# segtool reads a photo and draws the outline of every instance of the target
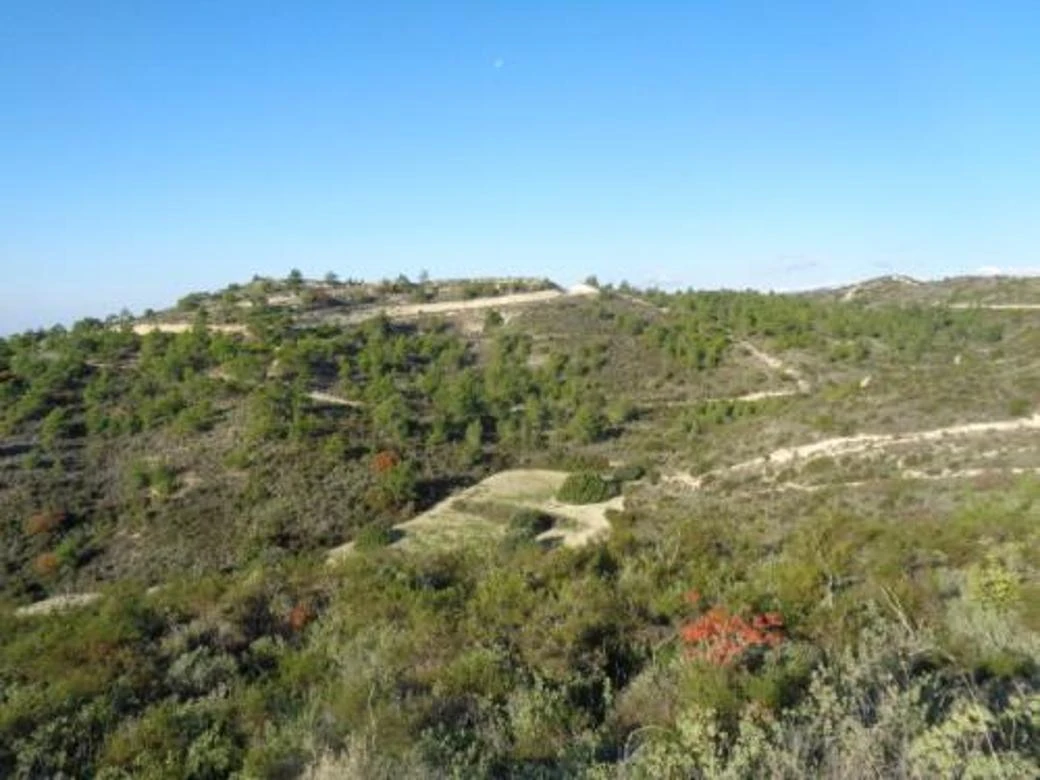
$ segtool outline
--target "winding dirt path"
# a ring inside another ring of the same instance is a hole
[[[948,308],[957,309],[977,309],[1000,310],[1014,311],[1019,310],[1025,311],[1040,310],[1040,304],[1017,303],[997,304],[969,303],[951,303]]]
[[[765,397],[776,397],[783,395],[805,394],[811,391],[811,385],[801,372],[778,358],[759,349],[746,340],[738,343],[755,358],[771,369],[795,379],[797,390],[774,391],[765,391],[765,393],[751,393],[734,400],[754,400]]]
[[[680,483],[694,490],[699,490],[707,477],[719,477],[762,469],[768,466],[782,466],[801,459],[857,454],[890,446],[940,440],[947,437],[976,435],[986,433],[1007,432],[1031,429],[1040,429],[1040,412],[1030,418],[964,424],[902,434],[863,434],[845,437],[838,437],[793,447],[780,448],[768,454],[706,473],[697,478],[685,472],[664,476],[663,481]]]

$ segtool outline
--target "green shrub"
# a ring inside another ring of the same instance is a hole
[[[502,548],[507,551],[514,551],[518,549],[535,543],[539,535],[551,529],[556,524],[556,519],[551,515],[531,509],[519,509],[513,513],[509,520],[506,533],[502,541]]]
[[[390,527],[379,523],[367,526],[360,531],[355,538],[355,548],[359,550],[368,550],[382,548],[390,545],[400,537],[402,533]]]
[[[578,472],[567,477],[557,493],[557,499],[565,503],[578,504],[587,504],[603,502],[619,494],[619,485],[612,480],[605,479],[596,473],[588,472]]]
[[[1011,417],[1023,417],[1028,415],[1031,409],[1031,405],[1029,399],[1018,397],[1011,400],[1008,404],[1008,412]]]
[[[519,509],[510,517],[508,529],[510,533],[534,537],[552,528],[555,523],[555,518],[549,514],[532,509]]]
[[[627,464],[616,468],[611,475],[611,479],[616,482],[621,483],[638,480],[642,478],[646,475],[646,469],[641,464]]]
[[[176,487],[176,472],[170,467],[164,464],[158,464],[152,471],[150,477],[150,486],[160,498],[166,498],[173,494]]]

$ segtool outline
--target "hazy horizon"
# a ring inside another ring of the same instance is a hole
[[[1,123],[0,256],[6,276],[0,299],[0,333],[172,304],[180,295],[290,270],[372,279],[428,271],[432,277],[524,275],[570,284],[590,275],[642,286],[795,290],[839,284],[891,273],[928,278],[977,273],[1040,272],[1040,103],[1040,6],[1028,2],[840,5],[743,3],[712,7],[665,3],[589,8],[560,3],[425,7],[413,4],[299,6],[228,2],[214,8],[199,4],[30,4],[0,8],[0,86],[6,120]]]

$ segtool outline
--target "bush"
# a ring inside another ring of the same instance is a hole
[[[621,483],[638,480],[642,478],[646,475],[646,470],[642,465],[636,464],[629,464],[616,468],[611,475],[611,480]]]
[[[1028,399],[1019,397],[1018,397],[1011,400],[1008,404],[1008,412],[1011,417],[1021,417],[1028,416],[1031,409],[1031,405]]]
[[[390,471],[400,463],[400,458],[395,451],[387,450],[383,450],[374,455],[371,462],[371,469],[374,474],[378,475],[382,475]]]
[[[61,527],[65,522],[67,518],[67,513],[61,510],[48,510],[35,513],[25,521],[24,528],[25,535],[33,536],[54,531]]]
[[[518,509],[509,520],[508,528],[510,535],[519,535],[532,538],[552,528],[555,523],[555,518],[549,514],[532,509]]]
[[[370,550],[388,546],[401,537],[401,532],[397,531],[391,527],[381,524],[373,524],[362,529],[355,538],[355,549],[360,550]]]
[[[578,472],[567,477],[557,493],[557,499],[565,503],[578,504],[601,503],[619,494],[619,485],[612,480],[608,480],[595,473],[589,472]]]
[[[37,574],[42,577],[49,577],[55,574],[59,569],[61,564],[60,560],[56,554],[51,552],[47,552],[36,557],[33,562],[33,567]]]
[[[537,542],[539,535],[551,529],[556,524],[556,519],[551,515],[532,509],[519,509],[513,513],[508,522],[507,531],[502,541],[503,549],[510,552],[514,551]]]

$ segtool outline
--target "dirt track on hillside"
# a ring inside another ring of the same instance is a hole
[[[342,320],[347,323],[359,323],[382,314],[391,319],[413,319],[424,315],[453,314],[488,309],[493,309],[549,302],[561,298],[599,295],[599,290],[589,285],[580,284],[571,287],[564,291],[554,289],[525,293],[518,293],[468,300],[407,304],[401,304],[390,306],[374,306],[348,313]]]
[[[948,308],[959,309],[978,309],[1014,311],[1019,310],[1027,311],[1034,310],[1040,310],[1040,304],[1015,303],[1001,304],[952,303],[950,303]]]
[[[145,335],[153,332],[172,333],[178,334],[190,331],[195,327],[195,323],[183,322],[139,322],[132,326],[133,332],[138,335]],[[249,330],[248,326],[240,324],[207,324],[203,327],[208,331],[236,334],[247,334]]]
[[[758,398],[775,397],[782,395],[791,395],[808,393],[811,389],[811,385],[801,372],[778,358],[762,351],[749,342],[743,341],[739,343],[755,358],[771,369],[794,379],[798,390],[782,391],[764,391],[746,395],[734,400],[757,400]]]
[[[1033,429],[1040,429],[1040,412],[1028,418],[965,424],[903,434],[863,434],[845,437],[838,437],[793,447],[780,448],[766,455],[712,471],[698,477],[685,473],[672,474],[664,477],[665,481],[677,482],[698,491],[707,477],[722,477],[760,469],[770,466],[783,466],[799,460],[815,457],[831,457],[856,454],[896,445],[906,445],[952,437]]]
[[[101,595],[97,593],[87,592],[58,595],[16,609],[14,614],[21,617],[47,615],[89,605],[100,599]]]
[[[316,403],[349,407],[354,408],[361,408],[365,406],[364,402],[344,398],[320,391],[307,392],[307,397]]]

